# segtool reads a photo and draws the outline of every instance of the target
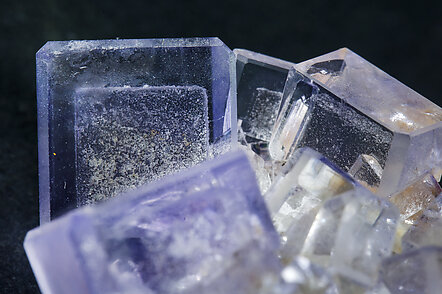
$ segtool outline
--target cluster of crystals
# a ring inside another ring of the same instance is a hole
[[[123,40],[50,43],[38,53],[39,137],[41,210],[44,223],[70,209],[114,197],[106,203],[76,209],[28,233],[24,246],[43,294],[105,293],[322,294],[367,294],[438,293],[442,287],[442,190],[438,183],[442,169],[442,109],[347,49],[343,49],[297,64],[241,49],[230,50],[217,39],[183,39],[179,40]],[[239,150],[227,152],[234,144]]]

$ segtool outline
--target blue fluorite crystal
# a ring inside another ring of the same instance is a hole
[[[47,222],[73,208],[114,196],[119,193],[193,165],[222,153],[229,149],[236,136],[236,126],[236,105],[234,59],[233,52],[217,38],[195,38],[191,39],[161,39],[49,42],[41,48],[37,54],[38,133],[39,140],[40,208],[41,223]]]
[[[152,185],[143,187],[101,205],[79,209],[29,232],[25,241],[25,248],[41,289],[45,294],[86,293],[162,293],[256,293],[261,286],[259,281],[278,273],[278,263],[275,251],[278,247],[279,241],[258,188],[254,174],[245,155],[240,152],[233,152]]]

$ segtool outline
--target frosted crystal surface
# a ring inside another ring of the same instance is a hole
[[[76,102],[75,129],[76,134],[77,190],[79,205],[87,204],[114,196],[130,188],[134,188],[202,161],[208,157],[209,136],[208,129],[207,96],[206,90],[200,87],[161,87],[81,88],[76,91]]]
[[[315,218],[306,238],[301,254],[321,265],[330,267],[337,273],[345,278],[361,285],[372,287],[376,285],[378,274],[379,266],[383,258],[388,257],[392,251],[398,215],[397,209],[389,202],[362,188],[349,190],[343,194],[325,201]]]
[[[327,159],[317,152],[309,148],[299,148],[292,156],[282,169],[280,173],[265,196],[276,230],[280,233],[282,242],[284,244],[281,255],[284,260],[289,260],[301,250],[311,225],[320,206],[323,201],[337,195],[349,190],[359,188],[351,178],[328,161]]]
[[[37,74],[40,204],[40,221],[44,223],[78,206],[107,198],[163,176],[213,157],[229,150],[231,145],[236,143],[236,86],[234,53],[217,38],[111,40],[47,42],[37,53]]]
[[[318,151],[343,170],[348,171],[360,155],[367,154],[375,157],[380,165],[384,168],[393,137],[393,133],[320,85],[301,73],[293,69],[289,73],[284,90],[283,104],[281,108],[270,143],[270,153],[275,160],[285,160],[298,148],[306,146]]]
[[[429,170],[433,171],[434,176],[439,180],[441,172],[442,160],[441,152],[442,140],[442,109],[438,106],[359,56],[347,48],[343,48],[338,50],[303,62],[296,65],[297,69],[323,85],[337,96],[377,122],[394,134],[387,161],[385,167],[383,158],[377,157],[384,171],[379,193],[385,196],[398,191],[405,185],[414,178]]]
[[[242,49],[235,49],[234,52],[237,58],[237,77],[238,81],[237,85],[238,101],[238,119],[241,119],[243,123],[243,129],[248,137],[269,142],[272,129],[277,117],[282,97],[282,93],[289,69],[295,64],[289,62],[250,51]]]
[[[247,158],[242,152],[228,154],[182,173],[167,178],[152,185],[144,186],[101,205],[79,209],[29,232],[24,245],[41,290],[46,294],[86,293],[258,293],[263,285],[259,281],[277,275],[280,269],[275,252],[279,245],[279,241],[256,183],[255,177]]]
[[[427,173],[422,176],[411,183],[404,189],[390,198],[390,201],[398,207],[401,215],[401,220],[407,224],[414,224],[435,199],[442,191],[442,190],[438,182],[434,178],[431,173]]]
[[[324,269],[310,262],[307,258],[300,256],[296,256],[291,263],[284,267],[279,274],[279,278],[276,283],[269,284],[269,288],[259,294],[291,294],[295,293],[310,294],[338,294],[332,275]]]
[[[382,272],[381,276],[385,284],[392,294],[414,293],[431,294],[440,293],[440,289],[442,289],[442,247],[425,247],[420,249],[391,257],[383,262]]]
[[[357,180],[358,182],[371,191],[375,193],[379,186],[382,175],[383,170],[381,166],[375,157],[370,155],[365,154],[361,154],[357,159],[355,163],[353,164],[348,172],[351,176]]]
[[[402,251],[408,251],[422,247],[431,245],[442,246],[442,194],[440,194],[431,204],[429,208],[425,211],[417,222],[410,226],[402,238]]]

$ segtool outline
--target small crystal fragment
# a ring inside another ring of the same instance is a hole
[[[145,186],[98,206],[82,208],[29,232],[25,240],[24,246],[42,292],[46,294],[105,293],[258,293],[262,285],[260,281],[275,276],[280,270],[275,250],[279,247],[279,241],[256,183],[255,176],[245,155],[236,151],[149,186]]]
[[[283,167],[280,173],[265,196],[265,199],[271,213],[276,230],[280,233],[284,247],[282,251],[282,256],[284,260],[289,260],[301,250],[302,246],[321,203],[327,199],[349,190],[356,188],[356,183],[349,176],[338,169],[319,153],[309,148],[299,148],[292,156],[289,160]]]
[[[388,143],[388,157],[386,162],[383,157],[376,156],[383,169],[382,181],[378,193],[384,197],[398,191],[410,181],[427,171],[431,170],[436,179],[440,179],[442,164],[441,148],[442,144],[442,109],[438,106],[351,51],[345,47],[338,50],[303,62],[296,65],[297,69],[323,85],[334,94],[384,127],[393,134],[392,142]],[[360,139],[356,137],[353,144],[357,146]],[[367,144],[372,144],[370,137],[365,138]],[[319,150],[327,156],[330,154]],[[334,140],[333,144],[339,143]]]
[[[415,224],[416,222],[439,194],[442,192],[442,190],[438,182],[434,178],[431,173],[427,173],[422,176],[410,184],[403,190],[391,197],[390,201],[397,206],[400,212],[401,220],[407,224]]]
[[[433,202],[416,223],[409,227],[408,231],[403,235],[402,240],[402,251],[408,251],[419,248],[425,246],[429,246],[433,245],[438,246],[442,246],[442,194],[440,194]]]
[[[418,293],[427,294],[432,294],[439,293],[442,288],[442,247],[424,247],[420,249],[415,250],[399,255],[394,256],[387,259],[383,262],[381,276],[385,284],[392,294]]]
[[[231,145],[236,143],[236,89],[234,55],[218,38],[192,38],[184,39],[105,40],[85,41],[48,42],[36,53],[37,65],[38,132],[39,141],[40,222],[45,223],[76,207],[110,197],[184,168],[191,166],[229,150]]]
[[[379,266],[383,258],[388,257],[392,251],[398,216],[398,210],[390,203],[362,188],[354,189],[325,201],[315,218],[306,238],[301,254],[321,265],[330,267],[338,274],[346,279],[367,287],[374,287],[377,281]]]
[[[348,172],[349,174],[365,187],[374,193],[375,193],[379,186],[382,175],[382,168],[377,159],[373,156],[365,154],[361,154],[357,159],[355,163],[353,164]]]

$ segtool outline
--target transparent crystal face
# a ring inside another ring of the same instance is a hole
[[[384,167],[393,136],[392,132],[359,111],[321,86],[294,69],[289,74],[284,91],[284,103],[274,129],[269,150],[273,158],[277,160],[285,160],[299,147],[309,147],[323,154],[344,171],[348,171],[361,154],[367,154],[375,157],[380,165]]]
[[[144,186],[106,203],[77,210],[30,232],[25,240],[25,248],[37,278],[44,285],[42,289],[47,293],[234,293],[236,288],[243,293],[258,293],[263,286],[259,281],[278,276],[280,266],[275,252],[280,244],[256,183],[255,176],[244,153],[236,152],[222,157],[148,186]],[[66,274],[66,270],[61,271],[57,268],[69,268],[70,274]]]
[[[227,151],[236,139],[236,106],[234,60],[233,53],[218,38],[197,38],[191,39],[120,40],[48,42],[37,54],[37,89],[38,94],[41,221],[45,222],[75,207],[110,197],[199,162]]]
[[[361,111],[380,122],[394,132],[409,133],[439,123],[442,119],[442,112],[441,108],[359,56],[347,48],[343,48],[338,50],[297,64],[297,68],[323,84],[334,93]]]

